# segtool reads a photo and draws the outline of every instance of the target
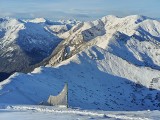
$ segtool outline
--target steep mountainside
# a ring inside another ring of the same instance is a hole
[[[25,72],[30,71],[30,70],[29,66],[33,65],[41,61],[45,58],[49,56],[53,50],[59,43],[61,40],[58,36],[58,34],[60,34],[64,32],[69,30],[75,22],[71,23],[59,22],[53,22],[46,20],[42,18],[38,18],[33,20],[19,20],[11,18],[0,18],[0,78],[3,79],[3,77],[7,76],[11,73],[16,71]],[[56,29],[56,28],[60,31],[53,30]],[[50,28],[54,28],[54,29],[50,29]],[[67,26],[64,28],[62,27]]]

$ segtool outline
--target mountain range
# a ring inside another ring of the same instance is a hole
[[[150,110],[160,109],[160,96],[159,92],[160,88],[160,22],[154,19],[144,16],[133,15],[122,18],[110,15],[97,20],[86,22],[74,22],[68,29],[64,30],[65,27],[61,27],[63,32],[57,32],[60,27],[47,25],[46,34],[47,38],[42,40],[49,41],[47,45],[51,45],[51,48],[45,45],[39,46],[40,42],[35,46],[41,49],[44,47],[44,51],[49,51],[47,55],[32,64],[28,71],[35,69],[30,73],[26,74],[22,73],[15,73],[7,79],[0,83],[0,102],[10,104],[37,104],[42,101],[46,101],[50,94],[57,95],[63,87],[65,82],[68,82],[69,94],[69,107],[79,107],[85,109],[117,110],[143,110],[152,109]],[[37,55],[42,57],[44,54],[38,54],[26,49],[28,48],[32,48],[33,42],[30,45],[28,39],[24,39],[18,40],[18,45],[22,45],[23,51],[30,51],[32,60]],[[22,21],[25,23],[38,25],[42,26],[46,26],[46,20],[40,19],[41,23],[36,23],[37,19],[30,21]],[[47,39],[51,32],[54,36],[52,44],[52,39]],[[38,35],[38,41],[40,40],[39,36],[44,32]],[[24,58],[27,60],[26,56],[19,58]],[[29,32],[28,35],[35,32]],[[29,45],[31,47],[26,47],[25,45]]]
[[[15,72],[29,72],[31,71],[29,67],[35,64],[40,62],[45,58],[49,56],[55,48],[61,41],[62,39],[57,36],[67,31],[75,24],[76,24],[76,21],[60,21],[54,22],[47,20],[43,18],[38,18],[31,20],[23,20],[11,18],[1,18],[0,21],[0,72],[1,81],[9,75]]]

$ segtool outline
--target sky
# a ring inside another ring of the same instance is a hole
[[[139,15],[143,15],[154,18],[160,18],[160,0],[0,0],[0,17],[6,17],[27,18],[45,17],[44,18],[59,20],[57,19],[69,19],[88,20],[92,20],[100,18],[107,15],[115,15],[121,17],[129,15],[135,15],[135,14]]]

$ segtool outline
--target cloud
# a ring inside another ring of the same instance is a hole
[[[0,16],[3,17],[5,17],[10,16],[8,17],[13,16],[13,13],[9,12],[0,12]]]
[[[0,0],[0,17],[8,16],[20,18],[27,18],[42,17],[54,19],[69,19],[90,20],[94,20],[101,17],[111,14],[118,16],[125,16],[133,14],[140,14],[149,16],[154,17],[158,17],[160,16],[158,0],[152,0],[158,2],[148,2],[150,1],[144,2],[147,0],[140,0],[142,1],[137,0],[128,2],[128,0]],[[146,7],[147,4],[150,7]],[[159,0],[159,4],[160,2],[160,0]]]

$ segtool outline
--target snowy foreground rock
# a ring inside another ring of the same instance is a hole
[[[0,83],[0,103],[9,104],[30,104],[34,105],[47,100],[50,94],[57,95],[63,88],[65,82],[68,82],[69,107],[74,108],[78,107],[82,109],[89,109],[119,111],[129,110],[133,111],[144,110],[160,110],[160,42],[160,24],[158,21],[142,16],[130,16],[123,18],[118,18],[114,16],[108,16],[96,21],[80,23],[72,28],[67,32],[60,35],[64,40],[56,47],[51,56],[45,59],[46,60],[40,64],[47,65],[46,67],[41,67],[37,68],[31,73],[26,74],[16,73],[6,80]]]

